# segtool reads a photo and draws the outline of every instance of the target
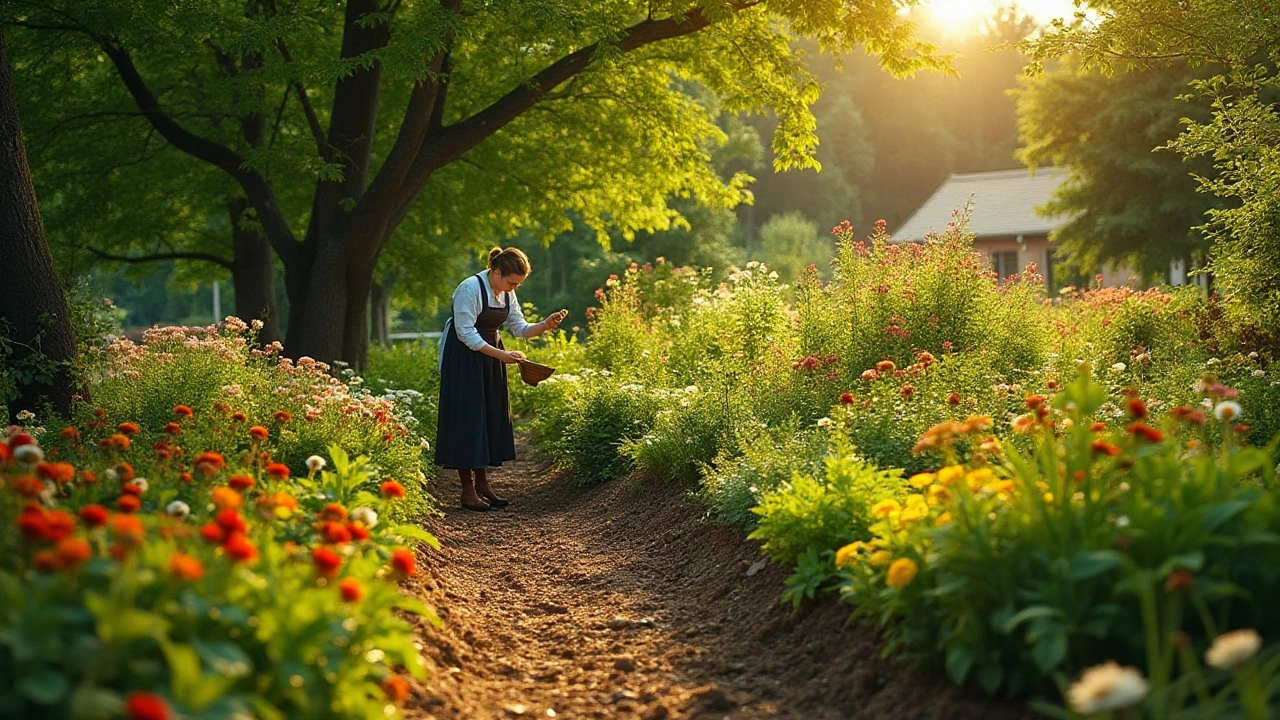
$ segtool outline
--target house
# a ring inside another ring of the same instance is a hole
[[[954,218],[953,212],[971,202],[971,214],[968,228],[974,235],[974,248],[986,256],[1000,279],[1022,272],[1029,263],[1034,262],[1045,281],[1045,286],[1052,291],[1064,284],[1063,279],[1054,277],[1054,261],[1055,243],[1049,239],[1049,234],[1066,223],[1066,217],[1044,218],[1035,209],[1045,204],[1068,176],[1068,171],[1058,168],[1046,167],[1037,169],[1034,174],[1025,169],[974,173],[952,173],[942,184],[892,235],[896,241],[920,241],[933,231],[940,234]],[[1126,268],[1100,268],[1103,286],[1130,285],[1130,273]]]

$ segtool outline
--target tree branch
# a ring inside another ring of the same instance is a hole
[[[300,80],[293,80],[290,84],[295,91],[307,120],[309,128],[316,143],[319,156],[327,162],[331,162],[331,151],[322,126],[314,107],[311,103]],[[294,61],[283,38],[277,40],[277,48],[286,63],[293,65]]]
[[[106,252],[90,246],[80,246],[101,258],[118,262],[135,263],[153,262],[169,260],[196,260],[214,263],[229,270],[233,270],[233,262],[218,256],[206,253],[194,252],[182,252],[160,253],[138,256],[119,255]]]

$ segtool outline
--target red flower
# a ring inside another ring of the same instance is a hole
[[[119,511],[125,513],[133,513],[138,511],[141,507],[141,503],[138,497],[126,494],[121,496],[116,502],[116,506]]]
[[[845,405],[852,404],[856,401],[854,395],[850,392],[842,393],[839,399],[840,404]]]
[[[35,444],[34,438],[30,434],[23,432],[15,434],[9,438],[8,443],[9,448],[13,449],[24,445]]]
[[[17,520],[17,524],[23,535],[32,540],[46,538],[48,530],[44,511],[36,505],[30,505],[23,509]]]
[[[131,515],[115,515],[109,520],[110,531],[117,541],[126,546],[136,546],[141,544],[145,537],[145,531],[141,521]]]
[[[162,429],[162,433],[174,436],[181,434],[182,430],[181,426],[175,422],[168,422]]]
[[[889,360],[883,360],[875,364],[875,370],[882,374],[893,372],[896,368],[895,363]]]
[[[13,481],[13,487],[15,492],[24,497],[33,499],[40,495],[44,490],[44,484],[32,476],[22,476]]]
[[[1046,398],[1043,395],[1034,394],[1026,396],[1025,400],[1025,406],[1029,409],[1038,409],[1044,403]]]
[[[348,531],[354,540],[359,541],[367,540],[370,536],[369,531],[364,526],[357,523],[348,522],[345,526]]]
[[[1141,420],[1147,416],[1147,409],[1145,403],[1140,399],[1136,397],[1132,397],[1127,401],[1126,406],[1127,411],[1131,418],[1137,420]]]
[[[179,473],[178,480],[184,483],[189,483],[193,482],[193,477],[191,473],[185,472]]]
[[[171,557],[168,564],[168,570],[175,577],[185,582],[194,582],[199,580],[203,577],[205,570],[203,565],[197,558],[176,551]]]
[[[82,538],[68,537],[57,542],[54,548],[54,552],[64,568],[73,568],[85,562],[92,557],[92,549],[89,543]]]
[[[197,465],[202,464],[210,465],[219,470],[226,468],[225,458],[220,453],[213,451],[204,451],[196,455],[192,462]]]
[[[90,527],[99,527],[106,524],[108,517],[108,513],[105,507],[97,504],[89,504],[80,508],[79,515],[85,526]]]
[[[243,491],[251,487],[255,484],[255,480],[249,476],[241,474],[238,474],[231,477],[228,481],[228,486],[238,491]]]
[[[33,564],[37,570],[46,573],[51,573],[56,572],[61,569],[62,565],[60,560],[54,551],[50,550],[42,550],[33,554],[32,559]]]
[[[900,388],[900,393],[901,397],[905,400],[910,400],[914,393],[916,389],[911,385],[905,385]]]
[[[191,408],[185,405],[176,405],[173,411],[175,416],[182,418],[189,418],[193,416],[193,412]]]
[[[109,446],[122,450],[126,450],[131,446],[131,442],[128,436],[118,433],[110,436],[107,440]]]
[[[344,601],[354,603],[358,602],[363,598],[364,590],[360,583],[355,578],[346,578],[338,583],[338,588]]]
[[[238,411],[231,415],[232,421],[237,422],[243,422],[247,420],[247,417],[245,413]]]
[[[874,369],[869,369],[860,374],[863,381],[871,382],[877,380],[879,377],[879,372]]]
[[[78,428],[72,426],[68,426],[59,431],[59,436],[69,441],[78,441],[81,437]]]
[[[38,477],[50,480],[60,484],[72,481],[74,479],[75,469],[70,463],[64,462],[51,463],[47,462],[41,462],[36,465],[35,471]]]
[[[121,488],[121,492],[126,495],[131,495],[136,497],[140,497],[143,491],[140,485],[133,483],[124,483]]]
[[[350,533],[342,523],[335,521],[326,521],[320,525],[319,533],[326,543],[333,544],[342,544],[350,541],[351,537]]]
[[[333,520],[345,522],[348,518],[347,510],[340,504],[336,503],[328,503],[319,515],[322,520]]]
[[[290,471],[288,466],[282,463],[274,462],[267,465],[264,470],[270,476],[279,480],[284,480],[290,477]]]
[[[273,413],[273,418],[278,422],[283,423],[287,423],[292,419],[292,415],[289,412],[282,410]]]
[[[384,496],[402,499],[406,496],[406,492],[403,486],[394,480],[385,481],[381,486],[381,492]]]
[[[953,392],[948,395],[947,399],[947,403],[952,406],[957,405],[961,402],[961,397],[957,392]]]
[[[1094,453],[1111,456],[1115,456],[1120,454],[1121,448],[1104,440],[1099,439],[1092,442],[1090,446]]]
[[[86,470],[82,472],[81,476],[84,483],[89,484],[93,484],[97,482],[97,477],[95,473]]]
[[[321,546],[314,549],[312,553],[312,559],[318,573],[325,577],[334,577],[342,563],[342,558],[333,550],[327,546]]]
[[[120,481],[126,483],[134,479],[136,476],[135,470],[131,464],[127,462],[120,462],[115,467],[116,472]]]
[[[266,440],[269,435],[269,431],[264,427],[256,425],[250,428],[249,433],[250,438],[256,441],[261,441]]]
[[[126,435],[136,435],[141,431],[137,424],[130,422],[122,422],[117,427],[117,431]]]
[[[226,539],[226,533],[224,529],[215,522],[207,522],[201,529],[201,536],[211,543],[220,544]]]
[[[246,523],[237,510],[229,508],[220,511],[214,518],[214,522],[225,531],[225,536],[229,536],[236,533],[244,533],[247,528]]]
[[[1160,431],[1151,427],[1144,423],[1139,421],[1132,424],[1128,427],[1128,432],[1136,436],[1140,436],[1149,442],[1156,443],[1163,441],[1163,433]]]
[[[1106,430],[1106,424],[1103,422],[1095,421],[1090,425],[1090,430],[1094,432],[1101,432]]]
[[[1060,385],[1057,381],[1049,380],[1046,384],[1047,389],[1051,390],[1055,390],[1059,389]]]
[[[411,551],[405,548],[397,548],[392,552],[391,561],[391,565],[394,571],[399,574],[405,576],[411,576],[415,574],[416,566],[416,562],[415,557]]]
[[[163,698],[152,693],[138,691],[128,695],[125,700],[125,717],[129,720],[169,720],[173,717],[168,705]]]
[[[223,548],[226,553],[237,561],[250,562],[257,558],[257,553],[256,549],[250,541],[242,534],[236,534],[229,537],[223,544]]]
[[[407,701],[409,693],[409,684],[402,676],[396,675],[390,675],[384,682],[382,686],[383,691],[394,704],[398,705],[402,705]],[[837,226],[836,230],[840,230]]]

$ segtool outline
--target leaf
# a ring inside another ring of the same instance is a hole
[[[947,675],[957,684],[963,684],[966,680],[974,662],[974,656],[972,650],[966,645],[958,644],[948,648],[945,664]]]
[[[439,550],[441,546],[437,538],[426,530],[418,526],[409,524],[402,524],[391,529],[392,533],[407,539],[417,540],[425,543],[434,549]]]
[[[1156,578],[1163,578],[1176,569],[1184,569],[1193,572],[1199,572],[1204,562],[1204,555],[1202,551],[1194,551],[1169,557],[1156,569]]]
[[[1059,632],[1045,635],[1033,645],[1031,652],[1032,658],[1041,672],[1046,674],[1059,665],[1066,656],[1068,645],[1065,633]]]
[[[1061,609],[1047,605],[1036,605],[1025,609],[1010,617],[1004,625],[996,627],[1006,634],[1012,633],[1019,625],[1030,620],[1042,618],[1063,618],[1064,614]],[[994,626],[997,614],[993,613],[992,620]]]
[[[70,689],[69,683],[61,673],[49,668],[44,668],[32,674],[24,676],[17,685],[17,690],[25,697],[38,704],[47,706],[56,704],[62,701]]]
[[[979,669],[976,677],[979,685],[986,693],[993,694],[997,691],[1004,680],[1005,672],[1003,668],[997,663],[992,663]]]
[[[1096,551],[1080,551],[1071,556],[1067,579],[1073,581],[1081,581],[1090,579],[1123,565],[1125,558],[1120,552],[1109,550],[1100,550]]]
[[[1234,500],[1215,504],[1203,509],[1197,524],[1198,528],[1204,530],[1214,530],[1233,517],[1247,509],[1252,503],[1248,501]]]
[[[122,698],[115,692],[92,685],[85,684],[78,686],[72,696],[69,710],[72,720],[109,720],[120,715],[123,708]]]

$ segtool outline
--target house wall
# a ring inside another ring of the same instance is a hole
[[[1017,272],[1022,272],[1028,263],[1035,262],[1039,272],[1046,277],[1046,282],[1052,286],[1050,290],[1056,290],[1064,284],[1059,277],[1050,278],[1049,259],[1049,251],[1057,244],[1048,240],[1046,234],[1023,235],[1020,242],[1017,236],[978,237],[974,240],[974,248],[985,256],[989,264],[993,253],[1008,252],[1017,252]],[[1114,287],[1132,284],[1137,285],[1136,275],[1126,268],[1117,268],[1103,267],[1101,271],[1103,287]],[[1130,283],[1131,274],[1135,281]]]

